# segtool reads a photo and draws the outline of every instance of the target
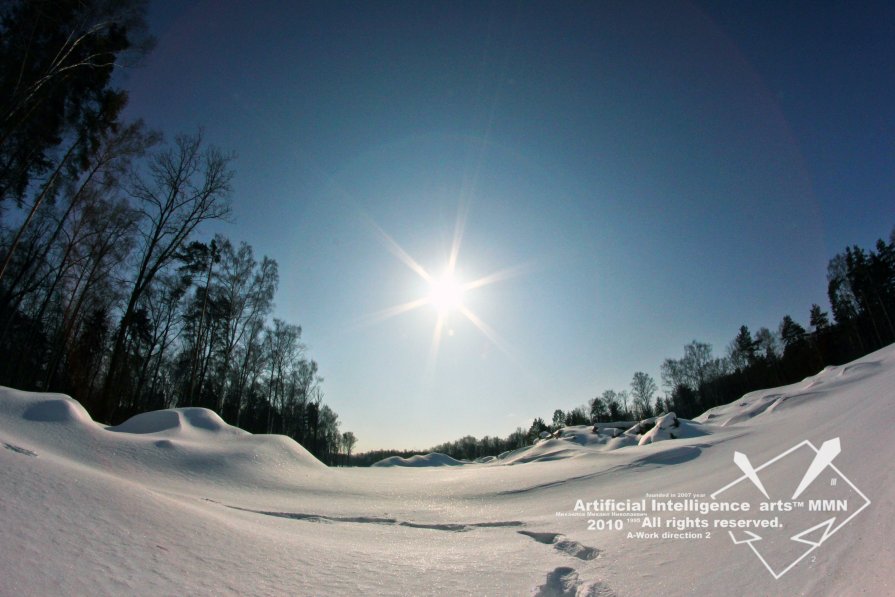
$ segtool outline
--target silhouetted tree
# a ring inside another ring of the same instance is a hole
[[[565,421],[565,413],[560,409],[556,409],[553,414],[552,423],[552,427],[555,431],[560,428],[564,425]]]
[[[829,318],[827,313],[822,310],[820,306],[816,304],[812,304],[810,311],[810,316],[809,325],[813,328],[815,332],[820,332],[829,328]]]
[[[686,385],[680,384],[674,388],[671,398],[671,409],[679,416],[685,418],[691,418],[699,413],[698,397],[695,391]]]
[[[350,431],[347,431],[342,434],[342,445],[345,451],[346,459],[345,458],[346,465],[350,460],[352,451],[357,442],[357,439],[354,433]]]
[[[766,363],[771,363],[775,362],[782,356],[780,348],[777,334],[766,327],[761,327],[756,333],[755,338],[757,353],[764,359]]]
[[[565,426],[586,425],[590,423],[590,418],[587,411],[584,407],[576,407],[566,413],[564,421]]]
[[[201,135],[188,136],[182,135],[176,138],[174,147],[162,151],[153,156],[148,168],[148,176],[135,178],[130,192],[139,203],[142,215],[139,263],[113,345],[104,393],[104,401],[98,414],[104,419],[112,419],[117,408],[119,397],[124,393],[122,385],[129,376],[122,370],[125,365],[125,342],[135,319],[135,313],[140,300],[161,270],[172,263],[181,248],[199,224],[208,220],[222,218],[229,213],[228,195],[233,174],[229,167],[230,158],[214,148],[203,149]]]
[[[592,422],[604,422],[608,419],[609,413],[608,405],[606,403],[600,396],[591,399],[589,403],[589,415]]]
[[[528,438],[529,438],[529,442],[533,443],[539,439],[541,433],[549,430],[549,426],[546,424],[542,418],[539,417],[534,419],[529,429]]]
[[[631,384],[631,393],[635,411],[640,418],[647,418],[653,416],[653,397],[657,391],[657,387],[652,377],[647,373],[639,371],[635,372]]]
[[[42,205],[56,196],[66,175],[70,178],[89,168],[90,158],[102,143],[103,136],[118,126],[118,117],[127,100],[126,92],[111,88],[112,73],[116,65],[142,54],[152,43],[146,32],[145,1],[111,2],[84,0],[22,0],[7,2],[0,13],[0,202],[11,197],[20,202],[31,189],[35,192],[30,209],[7,248],[0,264],[0,276],[2,280],[25,231]]]
[[[747,326],[743,325],[729,347],[728,354],[732,364],[737,370],[744,371],[755,363],[756,355],[756,342],[753,338]]]
[[[794,321],[789,315],[785,315],[782,320],[779,329],[780,336],[784,344],[784,350],[790,349],[803,341],[806,333],[805,329],[799,324]]]

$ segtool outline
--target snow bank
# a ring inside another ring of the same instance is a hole
[[[655,419],[654,426],[641,436],[638,441],[638,445],[644,445],[661,441],[683,438],[696,437],[707,433],[691,422],[679,418],[672,412],[660,416]]]
[[[108,428],[109,431],[136,434],[163,434],[167,436],[193,436],[197,433],[210,433],[224,435],[249,435],[248,432],[228,424],[216,413],[208,409],[191,407],[162,410],[139,414],[129,419],[120,425]]]
[[[775,388],[753,391],[730,403],[709,409],[693,420],[699,423],[708,423],[723,427],[749,421],[756,417],[763,417],[775,412],[791,408],[807,400],[816,401],[835,394],[846,386],[862,381],[881,372],[886,364],[892,365],[893,353],[891,347],[879,350],[853,362],[842,366],[828,366],[816,374],[796,383]]]
[[[288,437],[277,435],[255,435],[227,424],[215,412],[202,408],[178,408],[139,414],[117,426],[110,427],[94,422],[82,405],[66,395],[26,392],[0,387],[0,426],[12,440],[3,442],[42,455],[51,454],[70,461],[89,463],[103,469],[116,469],[142,473],[161,474],[180,480],[197,477],[223,482],[256,483],[269,485],[280,482],[291,474],[300,474],[309,469],[326,470],[325,466],[303,447]]]
[[[596,426],[585,425],[565,427],[540,439],[533,445],[502,453],[496,457],[488,456],[477,459],[473,462],[461,461],[440,453],[432,453],[404,458],[397,456],[387,458],[373,464],[374,467],[437,467],[479,464],[502,464],[507,465],[560,460],[637,445],[672,439],[697,437],[709,433],[703,426],[681,419],[671,414],[650,418],[631,426],[630,421],[604,424]],[[622,432],[625,425],[630,427]]]
[[[0,386],[0,413],[15,418],[21,418],[28,421],[43,423],[64,423],[78,425],[95,425],[91,417],[80,403],[65,395],[60,394],[24,392]]]
[[[546,438],[538,440],[534,445],[500,455],[497,460],[504,464],[516,464],[560,460],[601,452],[607,452],[631,446],[643,445],[660,441],[697,437],[711,433],[711,429],[707,426],[678,418],[673,412],[668,414],[649,418],[636,423],[629,421],[565,427]]]
[[[460,461],[442,453],[431,453],[423,455],[415,455],[409,458],[404,458],[397,456],[393,456],[374,463],[372,467],[430,467],[459,466],[469,464],[467,461]]]

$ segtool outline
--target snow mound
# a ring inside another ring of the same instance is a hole
[[[249,433],[226,423],[218,414],[206,408],[189,407],[154,411],[135,415],[120,425],[108,428],[108,430],[121,433],[142,434],[191,435],[197,431],[228,435],[248,435]]]
[[[677,439],[682,430],[680,421],[673,412],[671,412],[660,416],[655,419],[653,427],[645,433],[641,435],[637,445],[644,445],[664,440]]]
[[[608,431],[604,433],[594,431],[592,426],[583,425],[581,426],[575,426],[565,427],[559,430],[557,440],[574,443],[581,446],[604,446],[612,436],[612,433]],[[540,441],[544,443],[556,440],[546,439]]]
[[[328,468],[302,446],[290,438],[280,435],[253,434],[228,424],[211,410],[200,408],[181,408],[155,411],[137,415],[118,426],[110,427],[94,422],[80,403],[65,395],[20,391],[0,386],[0,429],[4,429],[2,445],[9,444],[12,452],[24,445],[40,455],[53,454],[66,461],[88,462],[104,470],[127,471],[126,476],[143,475],[162,476],[178,483],[202,477],[213,482],[271,486],[289,484],[292,476],[305,474],[313,469],[324,470]],[[97,461],[96,454],[103,454],[101,461]]]
[[[66,396],[59,397],[38,402],[28,407],[22,415],[24,419],[39,422],[72,423],[93,423],[92,419],[80,403]]]
[[[423,455],[415,455],[409,458],[404,458],[397,456],[393,456],[374,463],[372,467],[430,467],[459,466],[469,464],[468,462],[455,459],[443,453],[431,453]]]
[[[0,386],[0,414],[16,419],[24,419],[28,421],[42,423],[65,423],[91,426],[96,425],[90,416],[80,403],[65,395],[61,394],[28,392]]]
[[[243,431],[241,435],[227,438],[219,443],[220,447],[214,450],[203,449],[200,454],[207,457],[210,466],[219,468],[222,475],[234,477],[240,475],[244,482],[264,484],[287,482],[290,474],[302,474],[309,469],[326,470],[328,467],[320,461],[309,451],[291,438],[283,435],[253,434]]]
[[[703,425],[679,418],[673,412],[656,417],[652,417],[638,422],[625,421],[566,427],[559,430],[546,439],[540,439],[533,445],[499,455],[498,460],[504,464],[517,464],[561,460],[601,452],[608,452],[630,446],[643,445],[659,441],[697,437],[709,434],[710,430]]]

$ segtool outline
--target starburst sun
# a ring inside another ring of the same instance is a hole
[[[458,313],[470,322],[491,342],[503,352],[508,353],[506,346],[495,331],[470,309],[465,300],[471,291],[520,274],[529,268],[519,266],[505,269],[467,282],[462,281],[456,274],[459,251],[465,222],[465,210],[461,209],[459,215],[448,262],[441,276],[434,276],[422,266],[399,245],[396,241],[374,222],[369,221],[389,251],[427,283],[427,292],[424,296],[380,311],[372,315],[372,321],[381,321],[427,306],[433,307],[437,315],[433,333],[428,369],[431,370],[434,366],[443,333],[450,317]]]

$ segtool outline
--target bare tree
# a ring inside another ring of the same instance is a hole
[[[640,418],[647,418],[653,415],[652,411],[653,397],[657,391],[657,387],[653,378],[647,373],[639,371],[635,372],[631,384],[631,392],[633,400],[633,404]]]
[[[632,415],[629,403],[629,394],[627,390],[621,390],[616,394],[616,398],[621,407],[623,412],[626,417]]]
[[[288,371],[293,367],[303,347],[299,341],[301,334],[301,327],[289,324],[282,320],[274,318],[274,327],[266,331],[264,344],[268,355],[267,359],[270,370],[268,380],[268,433],[272,433],[272,413],[276,407],[282,413],[285,400],[284,387]]]
[[[768,362],[772,362],[778,360],[782,354],[779,337],[777,333],[770,330],[766,327],[762,327],[755,333],[755,339],[757,352],[765,358]]]
[[[100,417],[111,418],[117,406],[125,354],[125,340],[133,322],[138,303],[157,275],[174,260],[179,249],[202,222],[225,217],[229,212],[229,195],[233,173],[229,166],[232,159],[213,147],[203,150],[201,134],[181,135],[176,138],[174,146],[158,153],[151,159],[146,176],[135,176],[130,192],[139,205],[138,210],[142,217],[141,238],[137,269],[115,337],[104,392],[102,409],[98,411]]]
[[[347,431],[342,434],[342,445],[345,450],[346,454],[346,464],[349,464],[352,451],[357,442],[357,438],[354,433],[350,431]]]
[[[146,351],[142,361],[142,366],[133,392],[132,409],[138,411],[150,408],[165,408],[174,406],[158,393],[158,387],[166,352],[179,337],[183,329],[181,309],[184,297],[191,282],[189,276],[175,273],[164,273],[157,278],[157,283],[151,286],[141,301],[141,308],[146,310],[149,316],[150,326]]]
[[[225,399],[229,396],[238,399],[244,389],[238,384],[239,375],[234,375],[233,357],[238,346],[248,341],[254,322],[261,320],[271,311],[274,294],[278,284],[278,270],[276,261],[265,257],[260,265],[255,261],[251,246],[242,242],[237,251],[227,238],[218,237],[221,254],[220,269],[217,276],[224,309],[223,318],[223,345],[221,349],[219,377],[223,386],[220,392],[218,409],[223,409]]]
[[[663,385],[668,392],[673,392],[675,388],[681,385],[688,385],[688,381],[685,373],[685,369],[680,360],[670,358],[666,358],[663,362],[660,368],[660,373]]]
[[[55,350],[47,368],[46,385],[50,385],[68,348],[69,343],[82,321],[86,307],[93,311],[109,312],[121,296],[117,281],[121,267],[133,246],[134,224],[134,214],[128,205],[120,200],[106,200],[91,198],[77,213],[72,222],[72,229],[81,231],[65,237],[69,239],[64,247],[65,262],[61,265],[67,272],[66,278],[59,284],[61,319],[54,337]]]

